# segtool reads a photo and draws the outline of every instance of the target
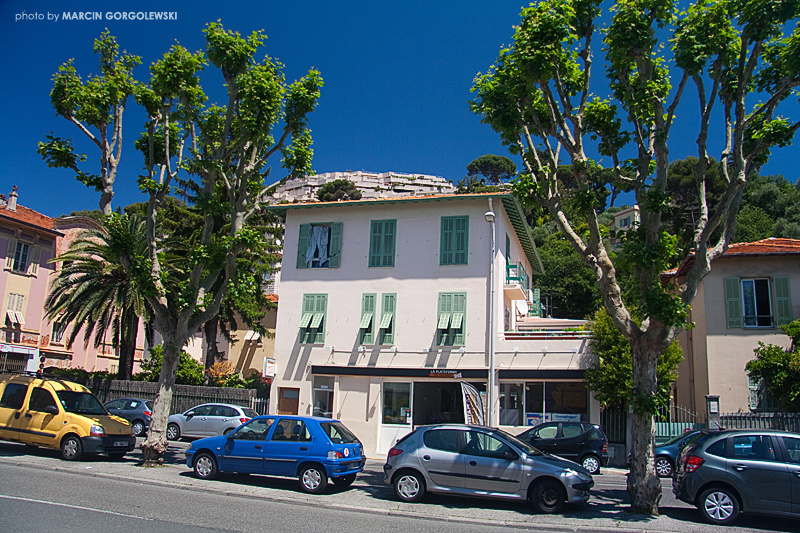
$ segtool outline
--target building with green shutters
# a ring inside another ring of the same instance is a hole
[[[588,332],[581,329],[583,322],[544,318],[534,282],[542,267],[520,204],[509,192],[418,196],[324,203],[316,202],[272,205],[269,209],[285,217],[284,249],[274,352],[276,374],[271,388],[270,412],[327,416],[340,419],[361,438],[368,453],[384,453],[413,426],[438,422],[464,422],[461,381],[469,382],[480,391],[490,423],[520,433],[525,426],[552,419],[600,422],[599,406],[584,387],[583,372],[589,361]]]

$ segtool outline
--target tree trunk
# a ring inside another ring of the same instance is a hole
[[[122,332],[120,340],[119,353],[119,365],[117,379],[126,381],[131,380],[138,334],[139,317],[131,310],[127,309],[123,309],[121,320],[122,324]]]
[[[213,365],[219,358],[219,352],[217,342],[219,315],[216,315],[215,317],[204,324],[204,333],[207,349],[205,361],[205,369],[208,371]],[[208,377],[208,372],[206,374]]]
[[[630,473],[627,482],[627,488],[631,501],[631,512],[640,514],[659,515],[658,505],[661,498],[661,484],[654,467],[654,456],[653,441],[654,433],[653,414],[643,405],[637,406],[637,398],[645,402],[653,398],[657,390],[657,363],[660,352],[649,346],[638,346],[632,343],[634,392],[634,410],[632,422],[632,443]]]
[[[159,380],[159,390],[154,403],[150,427],[146,440],[142,444],[143,466],[159,466],[163,464],[163,460],[168,444],[166,437],[167,420],[170,414],[172,400],[180,354],[185,341],[178,343],[176,339],[169,339],[165,337],[163,347],[163,357]]]

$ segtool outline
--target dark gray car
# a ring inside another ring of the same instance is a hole
[[[800,517],[800,434],[768,430],[724,430],[714,432],[704,431],[701,437],[684,447],[679,456],[673,480],[673,492],[678,499],[697,506],[706,521],[716,524],[728,524],[734,521],[741,512]]]
[[[119,416],[128,420],[131,424],[131,431],[134,436],[142,436],[149,428],[151,418],[153,403],[152,401],[135,398],[120,398],[115,400],[107,401],[104,405],[111,414]]]
[[[542,452],[529,444],[501,430],[482,426],[455,424],[420,426],[401,440],[390,450],[384,467],[385,483],[393,485],[397,496],[404,502],[418,502],[427,491],[485,498],[498,498],[512,500],[529,500],[538,511],[544,513],[556,513],[561,511],[565,503],[585,503],[589,497],[589,490],[594,483],[590,473],[577,464]]]

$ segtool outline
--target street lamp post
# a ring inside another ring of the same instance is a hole
[[[494,270],[495,264],[495,214],[492,208],[492,199],[489,197],[489,209],[484,215],[486,222],[490,224],[491,238],[490,279],[490,299],[488,329],[489,327],[489,380],[487,393],[488,415],[488,426],[494,427],[496,423],[494,414],[495,378],[495,274]]]

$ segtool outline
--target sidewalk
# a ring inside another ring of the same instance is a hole
[[[147,468],[139,466],[141,455],[139,447],[122,461],[112,461],[100,455],[76,462],[61,461],[56,451],[27,448],[21,445],[0,441],[0,466],[4,463],[63,471],[90,477],[103,477],[223,495],[227,497],[254,498],[304,505],[325,506],[346,511],[408,516],[426,519],[473,523],[488,523],[518,528],[552,531],[694,532],[738,532],[754,530],[779,531],[800,531],[800,526],[787,520],[741,517],[734,527],[727,528],[703,524],[696,509],[689,506],[662,508],[662,516],[633,515],[626,511],[627,500],[625,470],[606,468],[595,479],[595,484],[589,504],[582,506],[568,506],[562,515],[535,515],[527,503],[433,495],[429,493],[421,503],[411,504],[396,501],[392,487],[383,483],[382,458],[368,458],[365,470],[349,488],[343,489],[331,485],[322,495],[309,495],[301,492],[295,479],[259,476],[222,475],[215,481],[198,480],[183,462],[186,443],[170,443],[163,467]]]

